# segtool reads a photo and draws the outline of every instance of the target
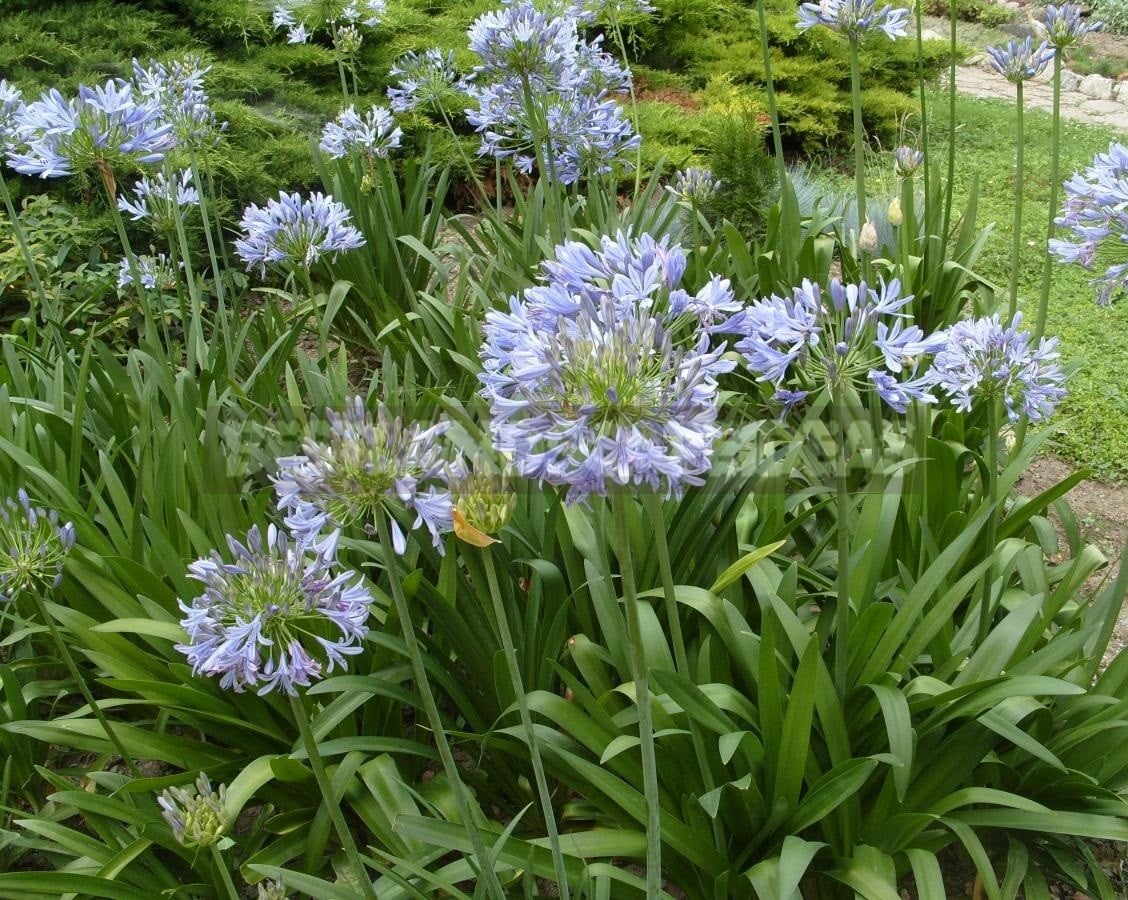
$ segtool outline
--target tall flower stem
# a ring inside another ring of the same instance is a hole
[[[300,696],[290,695],[291,707],[319,789],[338,838],[345,852],[362,893],[371,900],[377,900],[377,896],[341,808],[337,801],[310,723],[308,713]]]
[[[980,646],[989,634],[992,615],[992,592],[995,568],[994,560],[997,536],[998,469],[999,418],[999,401],[993,397],[989,399],[987,412],[988,420],[986,439],[987,501],[992,508],[987,524],[985,545],[990,561],[983,580],[978,628],[978,642]]]
[[[489,591],[518,708],[529,749],[539,799],[547,830],[559,895],[566,900],[569,896],[568,875],[562,850],[551,797],[532,717],[528,704],[515,646],[502,599],[492,553],[487,547],[483,553],[483,562]]]
[[[840,697],[844,698],[848,692],[849,635],[850,615],[850,502],[848,476],[848,462],[846,393],[842,385],[836,383],[833,389],[833,412],[836,430],[835,481],[836,511],[837,567],[835,620],[835,681]]]
[[[946,250],[950,232],[955,172],[956,140],[957,56],[957,31],[958,13],[956,0],[950,0],[950,34],[949,53],[950,57],[949,76],[949,104],[947,178],[945,186],[944,209],[940,238],[942,251]],[[926,182],[926,194],[929,189]]]
[[[617,14],[612,6],[611,26],[619,50],[624,70],[630,72],[629,60],[621,28]],[[628,78],[629,96],[631,107],[632,122],[636,134],[640,134],[637,95],[633,77]],[[637,202],[641,189],[642,165],[642,145],[640,140],[636,152],[634,192],[632,199]]]
[[[145,327],[146,336],[150,341],[155,343],[157,339],[157,327],[153,318],[149,292],[142,283],[136,257],[132,249],[117,203],[112,173],[106,168],[100,169],[112,219],[127,262],[128,267],[138,299]],[[164,347],[166,348],[171,344],[162,315],[162,328],[164,332]]]
[[[0,199],[3,203],[7,215],[12,224],[12,232],[20,247],[29,276],[38,296],[40,314],[45,317],[54,317],[55,311],[49,310],[45,291],[32,255],[29,244],[8,189],[2,171],[0,171]]]
[[[192,261],[182,214],[179,205],[174,205],[176,234],[180,258],[183,263],[191,301],[190,320],[184,323],[186,338],[186,357],[192,365],[198,364],[197,356],[204,341],[201,318],[202,306],[201,295]]]
[[[614,490],[611,497],[617,555],[619,560],[627,633],[630,650],[639,722],[639,734],[642,764],[643,790],[646,807],[646,900],[658,900],[662,892],[661,845],[661,815],[655,746],[647,669],[642,639],[642,629],[634,573],[626,506],[630,497],[622,490]]]
[[[786,166],[783,154],[778,108],[771,68],[771,58],[764,4],[764,0],[758,0],[757,5],[758,24],[767,99],[771,124],[774,155],[781,191],[786,177]]]
[[[212,843],[209,848],[211,857],[215,867],[218,872],[223,883],[224,888],[227,895],[230,900],[240,900],[240,895],[235,886],[228,866],[217,844]]]
[[[72,679],[78,688],[84,700],[101,726],[108,739],[129,770],[131,775],[138,779],[142,777],[141,773],[135,762],[114,730],[104,712],[96,702],[69,648],[42,599],[36,591],[30,591],[39,618],[46,626]]]
[[[1024,195],[1024,101],[1023,82],[1019,80],[1016,85],[1017,93],[1016,122],[1016,161],[1014,218],[1013,225],[1011,268],[1008,313],[1012,321],[1017,310],[1018,296],[1018,277],[1021,255],[1021,242],[1022,214]]]
[[[200,200],[200,208],[209,260],[212,270],[217,297],[221,307],[224,303],[224,291],[222,281],[222,274],[226,267],[221,267],[216,249],[216,241],[213,235],[213,224],[209,211],[208,196],[199,173],[198,161],[193,149],[190,158],[190,170],[192,174],[193,182]],[[221,242],[223,236],[219,235]]]
[[[679,673],[688,678],[692,677],[680,620],[661,499],[652,489],[646,488],[643,492],[644,509],[654,529],[653,534],[658,560],[668,623],[676,668]],[[708,764],[704,742],[700,730],[691,727],[692,742],[706,791],[712,791],[716,786],[712,771]],[[716,847],[725,846],[724,828],[719,816],[713,819],[713,834]]]
[[[417,689],[443,765],[450,783],[458,814],[467,832],[480,869],[480,877],[486,884],[488,893],[499,900],[504,900],[504,893],[490,860],[482,835],[471,817],[470,807],[466,799],[466,790],[449,744],[436,701],[430,687],[422,655],[399,573],[398,563],[386,514],[377,515],[377,529],[393,598]]]
[[[862,118],[861,97],[861,83],[859,53],[859,39],[855,36],[851,36],[849,41],[854,140],[855,174],[855,187],[859,235],[867,220],[865,188],[865,138]]]
[[[917,0],[915,7],[916,45],[916,58],[918,77],[920,113],[921,118],[920,129],[920,144],[925,155],[923,163],[924,181],[926,192],[930,182],[929,175],[930,157],[928,137],[928,111],[926,95],[926,85],[928,80],[925,75],[923,47],[923,0]]]
[[[1055,219],[1058,213],[1059,193],[1061,185],[1060,168],[1061,91],[1062,69],[1062,49],[1056,49],[1053,60],[1053,96],[1052,107],[1050,185],[1049,206],[1047,233],[1047,248],[1055,230]],[[1036,345],[1044,335],[1048,311],[1049,298],[1052,282],[1054,259],[1047,249],[1043,268],[1040,294],[1033,339]]]

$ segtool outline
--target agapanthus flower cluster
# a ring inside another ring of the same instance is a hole
[[[895,177],[903,179],[913,176],[924,163],[924,152],[911,146],[903,145],[894,149],[893,154]]]
[[[426,526],[437,549],[442,550],[442,535],[452,528],[450,497],[442,478],[446,461],[444,449],[439,440],[447,427],[445,422],[425,429],[416,423],[405,425],[381,406],[373,419],[360,396],[350,399],[343,412],[327,411],[330,433],[324,443],[307,436],[302,445],[303,454],[277,459],[278,473],[274,478],[279,510],[287,513],[286,525],[300,542],[313,543],[324,528],[359,523],[373,531],[380,516],[389,522],[395,551],[402,555],[406,549],[406,537],[396,515],[402,511],[416,515],[412,528]]]
[[[374,28],[380,24],[386,12],[386,0],[307,0],[299,4],[275,5],[272,16],[273,28],[286,30],[288,43],[303,44],[322,26],[337,34],[345,28],[351,29],[359,37],[358,25]]]
[[[39,100],[27,103],[16,111],[14,132],[7,148],[8,164],[19,173],[45,178],[65,176],[97,167],[105,172],[161,162],[175,144],[173,125],[165,119],[157,101],[139,95],[130,84],[116,79],[99,86],[79,85],[76,98],[66,99],[55,88],[43,94]]]
[[[63,561],[75,544],[76,533],[73,524],[69,522],[60,525],[57,512],[34,506],[25,491],[20,489],[15,498],[8,497],[0,505],[0,601],[6,602],[25,591],[41,591],[57,587],[61,584]]]
[[[386,158],[392,150],[400,147],[403,134],[402,129],[397,126],[390,111],[383,107],[373,105],[363,117],[351,105],[324,126],[319,146],[322,151],[332,158],[337,159],[353,155],[361,156],[371,161],[377,158]]]
[[[715,178],[712,171],[708,168],[694,167],[689,167],[676,173],[671,183],[667,186],[667,190],[680,199],[694,205],[702,205],[713,199],[721,189],[721,182]]]
[[[155,256],[146,254],[135,256],[131,265],[129,257],[124,257],[119,261],[117,287],[121,290],[134,284],[134,267],[143,289],[148,290],[170,291],[175,289],[178,281],[178,272],[184,270],[184,261],[179,261],[176,267],[163,251]]]
[[[1084,22],[1081,6],[1073,3],[1065,3],[1058,6],[1052,3],[1046,6],[1042,19],[1034,23],[1044,35],[1047,43],[1058,50],[1063,50],[1077,45],[1089,34],[1099,30],[1104,26],[1101,21]]]
[[[952,401],[959,411],[970,411],[976,402],[1001,402],[1010,421],[1017,422],[1023,415],[1036,422],[1049,418],[1066,394],[1064,373],[1058,361],[1057,338],[1043,338],[1034,347],[1030,333],[1020,329],[1021,313],[1017,313],[1009,325],[1002,323],[998,315],[961,321],[949,328],[944,346],[933,358],[930,378]]]
[[[261,696],[276,690],[292,695],[333,670],[347,668],[346,657],[362,652],[373,597],[355,571],[334,572],[337,532],[329,534],[314,547],[295,541],[271,524],[264,537],[256,526],[248,532],[245,544],[228,535],[229,561],[216,552],[189,565],[189,576],[203,583],[205,590],[188,604],[180,603],[187,640],[175,648],[185,655],[195,675],[220,676],[220,687],[240,692],[251,687]]]
[[[610,172],[618,161],[638,146],[639,138],[612,95],[629,90],[630,74],[600,48],[599,39],[588,41],[581,36],[575,14],[549,15],[537,9],[530,0],[522,0],[481,16],[469,29],[470,46],[482,60],[464,89],[475,106],[465,111],[469,121],[482,137],[479,154],[512,160],[519,171],[529,173],[538,165],[542,175],[568,185],[584,176]]]
[[[186,847],[208,847],[218,842],[230,829],[232,824],[231,817],[226,809],[226,786],[221,784],[217,792],[213,790],[209,779],[205,773],[201,772],[194,783],[195,791],[180,786],[164,789],[156,800],[162,811],[162,815],[171,827],[176,841]]]
[[[157,231],[170,234],[176,230],[177,220],[182,210],[199,205],[199,194],[193,185],[190,170],[183,170],[171,178],[167,178],[164,172],[158,172],[154,177],[144,176],[134,185],[132,198],[126,195],[119,196],[117,204],[119,210],[129,215],[133,221],[146,221]]]
[[[1041,74],[1053,59],[1055,50],[1045,41],[1035,47],[1030,36],[1021,41],[1011,40],[1003,47],[987,47],[986,51],[992,69],[1013,83],[1023,82]]]
[[[16,136],[17,114],[23,109],[23,99],[21,91],[14,85],[0,78],[0,148],[4,147],[8,142]]]
[[[165,64],[152,60],[144,67],[137,59],[133,60],[133,84],[141,95],[158,103],[165,121],[172,125],[178,146],[197,149],[214,145],[219,140],[219,134],[227,128],[227,123],[218,121],[204,86],[204,78],[211,68],[203,66],[198,57],[188,56]]]
[[[511,299],[509,312],[491,311],[487,316],[483,349],[482,395],[491,402],[491,431],[496,449],[510,457],[518,474],[567,489],[568,503],[607,493],[611,485],[646,484],[677,496],[689,485],[701,484],[711,465],[713,445],[717,437],[717,377],[732,368],[697,317],[690,294],[677,288],[685,268],[684,252],[646,235],[634,242],[622,234],[596,251],[576,243],[558,247],[555,261],[546,265],[547,282]],[[727,307],[732,298],[726,282],[716,279],[702,293],[702,305]],[[675,331],[688,324],[688,333],[675,340]]]
[[[619,24],[626,18],[634,18],[648,16],[655,12],[655,6],[646,0],[578,0],[578,5],[582,13],[595,21],[609,22]]]
[[[386,90],[393,111],[399,113],[407,112],[420,107],[430,107],[441,111],[449,108],[457,100],[461,100],[465,91],[465,86],[457,70],[453,50],[443,54],[440,50],[432,48],[423,53],[410,52],[399,58],[390,70],[390,77],[399,81]]]
[[[911,401],[934,402],[924,358],[939,351],[946,339],[943,332],[926,335],[903,310],[913,297],[902,294],[897,279],[873,289],[865,283],[845,284],[835,278],[826,289],[806,279],[789,297],[773,296],[757,300],[723,323],[717,330],[740,336],[735,345],[758,380],[775,385],[775,398],[786,411],[822,391],[848,385],[871,388],[893,411],[905,413]]]
[[[1107,153],[1098,153],[1083,175],[1076,172],[1064,185],[1066,198],[1056,224],[1072,231],[1072,240],[1054,239],[1050,241],[1050,252],[1063,262],[1075,263],[1086,269],[1100,273],[1092,282],[1098,289],[1097,301],[1103,305],[1110,303],[1117,292],[1128,292],[1128,146],[1112,142]]]
[[[821,25],[840,33],[853,40],[859,40],[881,31],[892,40],[906,35],[909,17],[909,10],[884,4],[878,5],[878,0],[821,0],[821,2],[806,2],[799,6],[797,28],[802,31]]]
[[[247,265],[248,270],[257,265],[264,276],[268,265],[309,268],[325,255],[338,253],[364,246],[365,240],[351,222],[349,210],[330,196],[317,192],[304,200],[299,193],[282,192],[277,200],[271,198],[263,208],[253,203],[245,210],[240,224],[242,235],[235,242],[236,253]]]

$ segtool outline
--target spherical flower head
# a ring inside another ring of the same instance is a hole
[[[511,486],[508,474],[493,467],[472,468],[460,454],[446,469],[445,478],[449,489],[452,509],[453,530],[459,539],[477,546],[487,546],[497,541],[491,536],[500,532],[510,520],[516,507],[517,497]]]
[[[235,243],[236,253],[247,265],[248,270],[257,265],[264,276],[268,265],[276,265],[286,269],[297,267],[310,268],[326,254],[335,254],[363,246],[365,242],[359,231],[352,225],[349,212],[344,205],[319,192],[304,200],[298,193],[282,192],[277,200],[269,200],[264,208],[253,204],[245,210],[241,223],[242,235]]]
[[[192,184],[191,173],[187,168],[169,179],[160,171],[152,178],[144,176],[135,184],[132,199],[125,195],[120,196],[117,203],[118,209],[129,215],[133,221],[145,221],[156,231],[168,235],[176,231],[178,218],[182,215],[181,211],[190,207],[199,205],[199,194]]]
[[[221,784],[217,791],[213,791],[208,777],[202,771],[196,780],[194,791],[179,786],[166,789],[159,794],[157,802],[162,811],[162,815],[172,829],[177,842],[186,847],[208,847],[218,842],[231,828],[231,818],[226,809],[226,786]]]
[[[189,565],[189,576],[204,584],[204,592],[187,604],[179,603],[188,640],[175,648],[186,656],[195,675],[220,676],[220,687],[241,692],[249,687],[261,695],[277,690],[290,695],[337,668],[347,669],[346,657],[361,653],[373,598],[355,571],[333,572],[337,533],[330,534],[315,548],[294,541],[271,524],[264,539],[257,527],[251,529],[244,544],[229,535],[230,562],[216,552]]]
[[[950,398],[959,411],[970,411],[977,402],[1001,403],[1010,421],[1016,422],[1024,415],[1034,422],[1048,419],[1065,395],[1065,375],[1058,361],[1057,338],[1043,339],[1034,347],[1030,333],[1020,329],[1021,316],[1020,312],[1009,325],[1003,324],[998,316],[960,321],[949,329],[947,343],[936,355],[929,375],[934,383]]]
[[[165,64],[150,59],[148,66],[142,66],[137,59],[133,60],[133,85],[139,94],[157,103],[165,121],[172,125],[177,146],[198,149],[216,145],[221,132],[227,128],[227,122],[220,123],[210,105],[210,101],[204,86],[204,79],[210,68],[203,65],[198,57],[190,55]]]
[[[463,95],[463,85],[456,66],[453,50],[444,54],[437,49],[432,48],[423,53],[410,52],[397,60],[390,70],[390,77],[398,80],[398,84],[389,87],[387,93],[393,112],[401,113],[424,107],[441,111],[453,105]]]
[[[484,14],[472,23],[468,31],[469,46],[482,60],[477,72],[486,75],[513,76],[520,80],[538,85],[558,83],[572,66],[580,38],[575,18],[567,15],[551,16],[542,12],[529,0],[522,0]]]
[[[925,358],[939,351],[946,339],[943,331],[926,336],[902,310],[913,298],[902,294],[897,280],[871,288],[864,282],[850,285],[833,278],[826,290],[806,279],[788,298],[776,295],[753,302],[715,329],[740,336],[735,347],[758,380],[775,385],[777,400],[789,408],[820,392],[844,385],[870,389],[895,412],[906,412],[909,401],[934,402],[926,376],[919,374]]]
[[[986,47],[991,68],[1012,83],[1020,83],[1035,77],[1043,72],[1054,56],[1054,50],[1045,40],[1035,48],[1030,37],[1026,37],[1023,41],[1010,40],[1005,47]]]
[[[7,151],[9,165],[18,172],[43,178],[63,176],[95,168],[106,172],[161,162],[175,144],[172,124],[164,121],[159,105],[154,101],[138,96],[130,84],[117,80],[110,80],[100,86],[79,85],[77,98],[67,100],[54,88],[40,96],[39,100],[27,104],[16,114],[15,145]]]
[[[372,106],[363,118],[357,113],[355,107],[350,105],[335,119],[324,126],[319,148],[331,158],[338,159],[353,155],[362,156],[371,161],[377,158],[387,158],[391,151],[400,147],[403,134],[402,129],[396,126],[391,112],[385,107]]]
[[[914,175],[924,163],[924,152],[912,147],[903,145],[898,147],[893,151],[894,167],[895,176],[900,179],[908,178]]]
[[[675,197],[692,205],[699,206],[707,203],[716,197],[722,186],[720,181],[716,179],[710,169],[699,167],[690,167],[677,173],[672,182],[667,188]]]
[[[1119,291],[1128,291],[1128,147],[1112,142],[1107,153],[1098,153],[1083,174],[1075,174],[1065,185],[1065,198],[1061,216],[1055,219],[1055,223],[1071,231],[1071,240],[1056,239],[1050,240],[1050,252],[1063,262],[1072,263],[1099,274],[1091,283],[1098,288],[1097,300],[1100,305],[1107,305]]]
[[[346,56],[354,55],[359,51],[363,41],[363,37],[357,27],[353,25],[345,25],[338,29],[334,38],[335,49],[340,53]]]
[[[1047,43],[1058,50],[1063,50],[1079,44],[1088,34],[1100,30],[1103,26],[1102,21],[1084,22],[1082,9],[1078,4],[1065,3],[1060,5],[1048,4],[1044,11],[1043,18],[1035,23],[1045,37]]]
[[[119,261],[117,286],[120,291],[134,284],[134,267],[142,288],[149,291],[174,291],[178,283],[178,271],[184,271],[184,261],[178,261],[177,268],[173,267],[172,262],[165,253],[160,253],[156,256],[143,255],[135,257],[132,266],[128,257],[124,257]]]
[[[0,148],[16,137],[17,114],[23,109],[23,95],[17,87],[4,79],[0,79]]]
[[[312,541],[327,523],[342,526],[358,521],[373,530],[378,517],[388,517],[396,553],[404,554],[407,540],[395,514],[402,509],[417,515],[412,528],[427,526],[436,548],[442,551],[442,535],[452,528],[450,497],[441,480],[444,464],[444,449],[438,440],[449,425],[443,423],[424,429],[418,423],[406,426],[381,406],[373,420],[360,397],[353,397],[342,412],[326,411],[331,433],[323,444],[309,437],[302,443],[303,454],[277,459],[278,473],[273,479],[278,497],[278,508],[288,513],[286,524],[301,541]]]
[[[25,491],[21,489],[15,498],[8,497],[0,505],[0,601],[10,601],[23,591],[44,591],[58,587],[62,580],[63,562],[75,543],[75,528],[70,522],[60,525],[57,512],[34,506]]]
[[[567,488],[567,502],[583,501],[591,494],[605,495],[612,485],[645,484],[677,496],[688,486],[701,484],[711,465],[713,443],[717,437],[717,376],[731,368],[703,331],[689,348],[675,348],[669,331],[640,302],[617,305],[606,297],[598,305],[586,296],[576,295],[577,313],[546,328],[533,323],[524,304],[515,298],[508,313],[493,310],[488,314],[483,358],[482,393],[491,403],[491,430],[496,450],[510,456],[519,475]]]
[[[821,2],[806,2],[799,7],[797,27],[801,32],[821,24],[854,40],[860,40],[879,31],[892,40],[907,34],[909,10],[882,4],[879,8],[877,0],[821,0]]]

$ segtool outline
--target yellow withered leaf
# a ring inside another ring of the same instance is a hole
[[[467,543],[480,548],[485,548],[498,541],[494,538],[473,527],[457,509],[452,509],[453,531],[457,538]]]

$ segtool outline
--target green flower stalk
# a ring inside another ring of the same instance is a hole
[[[764,69],[765,87],[770,117],[773,143],[773,152],[777,169],[777,175],[782,189],[786,177],[786,166],[783,153],[777,101],[774,89],[774,81],[772,76],[770,47],[768,37],[764,0],[758,0],[757,5],[760,44]]]

